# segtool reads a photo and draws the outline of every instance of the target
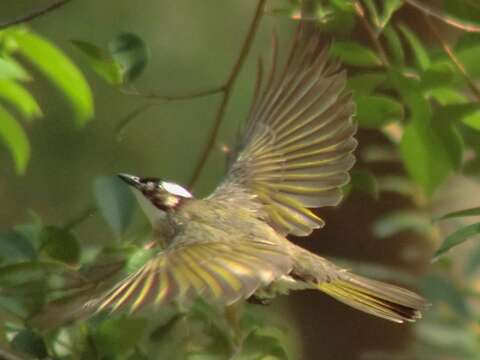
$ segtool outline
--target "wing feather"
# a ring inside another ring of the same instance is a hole
[[[352,120],[355,107],[349,94],[345,93],[346,76],[339,64],[328,60],[328,49],[320,47],[317,39],[302,43],[300,34],[294,43],[283,71],[278,71],[276,41],[272,58],[272,68],[265,87],[261,92],[262,71],[259,67],[254,100],[252,104],[241,149],[225,180],[210,197],[225,196],[239,187],[260,199],[268,222],[281,233],[303,236],[310,234],[312,230],[324,226],[323,220],[311,212],[310,208],[338,205],[342,197],[341,187],[349,181],[348,172],[355,162],[353,152],[357,144],[354,138],[356,127]]]

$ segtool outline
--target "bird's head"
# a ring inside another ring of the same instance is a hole
[[[192,194],[186,189],[179,185],[174,183],[161,180],[157,178],[144,178],[127,174],[119,174],[120,179],[135,189],[135,193],[141,200],[145,200],[156,208],[163,211],[167,211],[171,209],[175,209],[184,199],[193,198]]]

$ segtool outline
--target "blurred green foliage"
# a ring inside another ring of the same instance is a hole
[[[480,223],[461,224],[444,239],[438,235],[440,223],[480,215],[479,208],[463,210],[434,218],[431,203],[447,180],[460,174],[478,182],[480,173],[480,5],[470,0],[445,0],[440,8],[416,0],[330,0],[314,2],[313,11],[303,15],[307,21],[316,23],[321,32],[332,36],[331,56],[340,58],[349,70],[349,86],[357,105],[357,120],[360,128],[378,131],[391,141],[385,148],[375,148],[361,154],[362,168],[352,172],[352,181],[344,193],[360,192],[377,199],[387,192],[393,192],[411,200],[416,208],[382,214],[371,230],[380,240],[408,230],[426,238],[438,248],[430,273],[420,284],[433,307],[415,327],[416,339],[404,353],[368,353],[364,358],[389,359],[477,359],[480,352],[480,285],[477,279],[480,272],[480,244],[474,244],[463,263],[457,260],[453,248],[480,234]],[[144,246],[148,239],[147,225],[137,214],[131,194],[112,177],[99,177],[91,181],[95,202],[64,226],[43,223],[42,214],[30,213],[31,221],[0,232],[0,315],[3,325],[0,331],[0,349],[13,357],[68,359],[224,359],[239,348],[240,341],[218,310],[200,302],[188,314],[169,308],[154,316],[131,317],[100,315],[86,322],[62,323],[80,315],[84,302],[94,296],[103,282],[120,273],[132,271],[153,254]],[[138,35],[123,32],[114,37],[106,47],[81,39],[72,40],[72,44],[84,57],[86,66],[80,70],[58,46],[24,25],[0,30],[0,136],[19,176],[25,173],[31,157],[31,146],[23,126],[43,116],[42,107],[30,90],[30,84],[40,74],[62,94],[73,110],[75,122],[80,128],[94,117],[93,95],[83,73],[91,70],[118,91],[138,93],[133,84],[145,68],[150,56],[146,42]],[[259,309],[249,306],[240,324],[243,343],[238,359],[295,359],[290,330],[279,326],[275,328]],[[75,227],[96,212],[100,212],[112,231],[112,240],[94,247],[75,233]],[[272,1],[266,12],[279,19],[298,21],[301,11],[300,1]],[[408,176],[389,174],[376,177],[370,167],[386,159],[402,163]],[[407,21],[402,12],[413,15],[423,26]],[[141,111],[134,111],[127,121],[133,121]]]

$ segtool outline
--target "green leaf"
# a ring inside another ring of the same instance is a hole
[[[121,33],[111,40],[108,47],[111,55],[115,62],[117,62],[121,67],[123,75],[123,82],[127,83],[136,79],[143,71],[147,64],[149,57],[149,51],[145,43],[139,36],[132,33]]]
[[[23,329],[15,335],[11,342],[11,346],[14,351],[16,351],[33,356],[38,359],[45,359],[48,355],[47,348],[45,343],[42,337],[37,333],[32,330],[28,329]]]
[[[374,223],[373,230],[374,235],[379,238],[385,238],[393,236],[404,231],[410,231],[424,235],[424,234],[428,234],[431,228],[430,219],[423,213],[412,211],[395,211],[387,214],[379,219]]]
[[[383,0],[382,2],[383,8],[381,14],[376,7],[374,0],[364,0],[365,4],[369,10],[371,19],[373,23],[377,29],[377,33],[380,33],[388,23],[393,15],[403,4],[403,0]]]
[[[16,262],[16,261],[29,259],[32,260],[36,257],[36,252],[35,248],[32,243],[27,237],[20,233],[16,231],[8,231],[10,232],[0,233],[0,258],[2,263],[9,262]]]
[[[363,73],[349,77],[348,82],[348,88],[352,90],[355,95],[369,95],[381,85],[385,82],[386,78],[386,74],[382,72],[369,72],[367,73]]]
[[[110,318],[102,322],[98,328],[94,332],[93,337],[98,350],[103,354],[124,354],[131,350],[141,340],[145,333],[148,320],[139,318],[130,318],[122,317],[120,318]]]
[[[440,247],[435,253],[432,261],[437,261],[441,257],[445,255],[449,250],[463,243],[472,237],[480,234],[480,223],[476,223],[461,228],[457,230],[448,236],[446,237],[444,241]]]
[[[412,49],[416,64],[419,69],[423,70],[427,70],[430,66],[430,58],[427,51],[420,40],[419,40],[415,34],[410,28],[403,24],[399,25],[400,30]]]
[[[468,98],[460,91],[451,87],[437,87],[426,92],[427,97],[435,99],[439,104],[443,106],[459,104],[465,104],[469,102]]]
[[[17,173],[22,175],[25,173],[26,167],[30,158],[30,144],[26,135],[23,129],[13,117],[0,105],[0,137],[9,149],[13,157]]]
[[[463,123],[472,128],[476,130],[480,130],[480,109],[464,116],[462,120]]]
[[[394,26],[390,25],[385,28],[383,33],[385,37],[388,48],[393,58],[395,64],[402,66],[405,62],[405,54],[403,48],[402,43],[397,31]]]
[[[129,225],[132,217],[135,206],[135,200],[131,191],[126,184],[122,182],[116,177],[108,177],[106,176],[97,178],[95,182],[95,194],[97,203],[102,215],[111,227],[116,236],[120,237]]]
[[[21,80],[25,81],[30,79],[29,74],[24,70],[22,66],[15,61],[15,60],[11,58],[1,57],[0,55],[0,80],[10,79],[15,80]]]
[[[3,98],[17,108],[23,115],[27,120],[32,119],[39,117],[43,115],[41,110],[37,102],[30,92],[18,83],[14,81],[10,80],[0,80],[0,98]]]
[[[422,281],[422,291],[430,301],[436,304],[442,301],[446,303],[461,316],[466,317],[470,316],[470,309],[463,295],[458,289],[453,286],[451,281],[449,281],[444,278],[437,275],[431,275]]]
[[[400,151],[406,167],[411,176],[424,190],[427,196],[431,196],[438,186],[452,173],[453,169],[450,157],[442,143],[430,127],[412,122],[406,126],[400,145]]]
[[[348,42],[336,41],[332,46],[330,50],[332,56],[340,58],[342,62],[348,65],[356,66],[361,67],[377,67],[382,65],[381,59],[370,49],[364,46],[357,43],[352,42]]]
[[[377,181],[375,177],[371,172],[363,170],[355,170],[351,172],[351,178],[352,190],[360,192],[366,194],[370,196],[374,199],[378,199],[379,195],[378,186]]]
[[[458,51],[456,54],[459,60],[465,67],[466,71],[468,75],[475,78],[480,76],[480,65],[478,60],[480,57],[480,45],[476,44],[477,45],[472,45]]]
[[[423,89],[427,90],[439,87],[444,87],[450,85],[454,78],[454,70],[451,64],[447,62],[440,62],[432,64],[421,76],[422,80],[421,85]]]
[[[92,93],[88,84],[82,73],[79,70],[60,50],[47,40],[35,34],[28,32],[16,32],[15,38],[19,46],[20,51],[24,56],[53,82],[67,97],[72,104],[75,111],[77,124],[81,126],[93,118],[94,113]]]
[[[41,250],[53,259],[63,262],[73,264],[78,263],[80,256],[80,247],[76,238],[72,232],[66,229],[54,226],[47,226],[42,229],[40,236]]]
[[[476,216],[480,216],[480,207],[475,207],[477,208],[471,208],[453,212],[448,213],[439,217],[434,219],[436,221],[454,218],[463,217]]]
[[[94,45],[85,41],[79,40],[72,40],[72,44],[85,55],[91,68],[101,77],[109,83],[113,85],[118,85],[122,83],[122,70],[120,65],[116,62],[101,49]]]
[[[356,117],[360,127],[369,128],[379,128],[393,121],[398,121],[403,119],[404,113],[403,105],[390,97],[381,95],[371,95],[369,96],[360,96],[356,97],[357,112]]]

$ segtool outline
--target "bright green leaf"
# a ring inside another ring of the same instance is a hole
[[[398,121],[403,119],[404,114],[403,105],[390,97],[379,95],[372,95],[370,96],[360,96],[356,98],[357,111],[356,118],[360,126],[366,128],[379,128],[393,121]]]
[[[149,52],[147,47],[143,40],[139,36],[132,33],[121,33],[109,42],[109,50],[112,57],[121,67],[123,75],[124,82],[129,82],[135,80],[142,72],[146,66],[149,58]]]
[[[409,44],[413,52],[415,58],[416,64],[418,68],[425,71],[429,68],[430,64],[430,58],[427,51],[421,42],[416,35],[410,28],[403,24],[398,27]]]
[[[0,105],[0,137],[9,149],[13,157],[17,174],[24,174],[30,157],[30,144],[26,135],[23,129],[13,117]]]
[[[135,201],[133,195],[127,185],[121,181],[116,177],[98,177],[95,182],[95,195],[98,206],[103,216],[111,227],[114,232],[117,236],[121,236],[130,223],[135,205]]]
[[[92,69],[100,76],[109,83],[114,85],[118,85],[122,83],[122,71],[121,66],[110,57],[103,51],[98,47],[92,44],[85,41],[77,40],[73,40],[72,44],[83,53],[86,57]]]
[[[480,77],[480,65],[479,61],[480,57],[480,45],[477,43],[476,45],[472,45],[458,51],[456,54],[460,62],[465,66],[467,74],[472,77]]]
[[[15,38],[18,43],[20,52],[43,73],[67,96],[74,108],[78,125],[83,125],[93,117],[94,113],[92,93],[88,84],[82,73],[79,70],[60,50],[47,40],[37,35],[30,32],[17,32]]]
[[[454,70],[452,66],[449,62],[439,62],[433,64],[421,75],[422,83],[421,85],[423,89],[427,90],[439,87],[446,87],[451,83],[454,78]]]
[[[352,42],[348,42],[336,41],[332,46],[330,50],[332,56],[340,58],[342,62],[348,65],[363,67],[377,67],[382,65],[381,59],[370,49],[364,46],[357,43]]]
[[[18,83],[14,81],[10,80],[0,80],[0,98],[3,98],[17,108],[23,115],[27,119],[33,119],[42,116],[42,112],[37,102],[30,92]]]
[[[457,230],[448,236],[446,238],[440,247],[435,253],[432,262],[437,260],[444,255],[451,249],[463,243],[469,239],[475,236],[480,234],[480,223],[476,223],[461,228]]]
[[[10,79],[15,80],[29,80],[30,78],[29,74],[24,70],[22,66],[15,61],[14,59],[10,58],[4,58],[0,56],[0,80]]]
[[[460,91],[451,87],[437,87],[426,92],[427,97],[435,99],[441,106],[460,104],[465,104],[469,102],[468,97]]]
[[[55,226],[48,226],[43,228],[40,236],[41,246],[41,250],[53,259],[67,263],[77,263],[80,256],[80,247],[76,238],[71,231]]]
[[[464,122],[463,123],[476,130],[480,130],[480,109],[477,110],[464,116],[462,120]]]

